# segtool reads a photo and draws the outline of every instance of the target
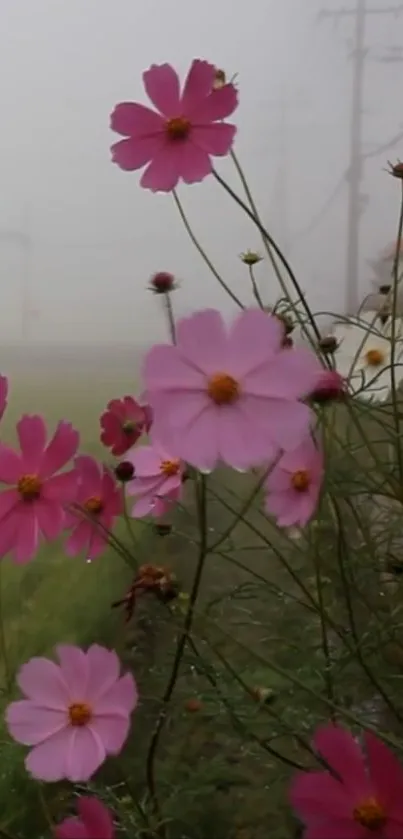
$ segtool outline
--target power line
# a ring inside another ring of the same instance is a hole
[[[364,197],[361,193],[361,187],[365,158],[377,154],[379,150],[364,154],[362,146],[362,128],[365,66],[369,51],[366,45],[366,22],[368,16],[399,15],[403,10],[403,5],[399,4],[386,7],[367,7],[367,0],[356,0],[355,7],[343,7],[333,10],[322,10],[319,14],[320,18],[331,18],[335,23],[342,18],[351,17],[354,21],[354,45],[351,55],[353,62],[353,72],[350,129],[350,162],[347,175],[349,188],[347,222],[346,283],[346,311],[350,314],[356,313],[359,305],[358,294],[360,227],[361,215],[365,206]],[[388,142],[387,147],[391,147]]]

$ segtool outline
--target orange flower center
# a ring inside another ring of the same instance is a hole
[[[40,496],[42,483],[38,476],[34,474],[27,474],[20,478],[17,484],[17,489],[23,501],[30,501],[38,499]]]
[[[191,128],[191,124],[189,120],[184,117],[174,117],[176,118],[169,119],[166,124],[166,130],[168,135],[171,140],[179,140],[186,139],[189,134]]]
[[[98,515],[102,512],[103,508],[103,502],[101,498],[96,496],[91,496],[93,497],[88,498],[86,502],[84,503],[83,507],[89,514],[94,515]]]
[[[297,470],[291,477],[291,482],[292,486],[296,491],[300,492],[304,492],[309,488],[311,481],[310,474],[308,470]]]
[[[225,373],[219,372],[209,378],[207,388],[208,394],[213,401],[218,405],[231,404],[239,397],[240,389],[238,382],[231,376]]]
[[[91,720],[93,715],[91,707],[87,703],[83,702],[77,702],[70,705],[68,709],[69,720],[71,725],[81,727],[87,725]]]
[[[383,352],[378,349],[371,349],[366,352],[365,357],[366,361],[369,366],[376,367],[380,366],[385,361]]]
[[[161,473],[167,477],[171,477],[177,475],[180,469],[180,463],[179,459],[169,459],[161,461],[160,468]]]
[[[354,808],[353,815],[354,820],[364,827],[374,831],[382,827],[386,820],[386,815],[382,806],[375,798],[371,797],[364,801],[358,806]]]

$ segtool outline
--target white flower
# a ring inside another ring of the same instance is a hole
[[[367,312],[363,315],[350,320],[348,324],[335,324],[333,334],[339,344],[333,356],[337,371],[348,380],[351,391],[363,399],[381,402],[388,400],[392,388],[391,367],[392,344],[391,339],[391,323],[379,324],[377,312]],[[396,324],[396,334],[394,360],[396,387],[403,381],[403,348],[401,322]]]

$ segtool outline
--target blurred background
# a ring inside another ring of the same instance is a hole
[[[183,77],[193,57],[206,58],[237,78],[241,103],[234,117],[238,127],[236,150],[267,226],[287,254],[313,309],[343,311],[354,309],[374,283],[373,262],[394,242],[400,193],[395,181],[385,173],[388,158],[395,161],[403,147],[401,87],[403,17],[400,4],[360,0],[309,0],[252,0],[247,5],[229,0],[199,2],[152,0],[139,4],[130,0],[2,0],[0,15],[0,94],[3,120],[0,141],[0,261],[1,283],[0,332],[3,347],[31,347],[30,364],[44,344],[66,361],[77,348],[133,350],[164,335],[165,324],[146,285],[150,274],[161,269],[175,273],[182,282],[174,301],[178,314],[205,305],[233,308],[196,253],[182,225],[171,196],[151,194],[139,187],[138,173],[123,173],[110,162],[109,114],[118,100],[146,101],[141,73],[152,63],[171,62]],[[252,300],[247,273],[238,256],[245,248],[260,249],[259,233],[212,179],[180,190],[180,196],[196,234],[227,281],[246,302]],[[268,265],[259,266],[262,292],[270,303],[277,298],[277,286]],[[236,174],[230,160],[219,161],[219,172],[239,191]]]

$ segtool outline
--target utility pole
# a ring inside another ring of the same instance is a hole
[[[393,14],[397,15],[403,10],[403,6],[399,5],[383,8],[367,7],[367,0],[356,0],[355,8],[342,8],[334,10],[324,10],[320,13],[320,17],[330,17],[334,20],[351,16],[354,20],[354,38],[351,56],[353,61],[353,70],[350,127],[350,162],[347,174],[347,179],[349,188],[347,218],[346,281],[345,304],[346,314],[352,315],[356,313],[359,306],[358,285],[359,275],[360,229],[361,216],[365,206],[365,198],[360,191],[364,172],[364,161],[366,156],[363,151],[362,125],[364,94],[364,83],[365,65],[368,55],[368,49],[365,42],[366,38],[366,21],[368,16],[377,15]]]

